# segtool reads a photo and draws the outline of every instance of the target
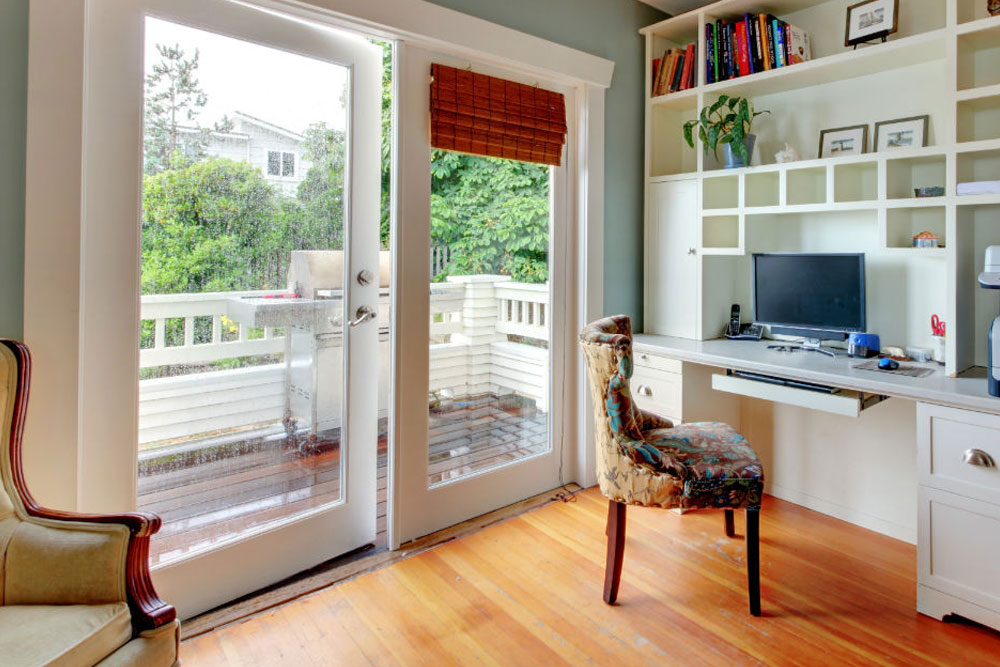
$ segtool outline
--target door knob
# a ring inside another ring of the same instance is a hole
[[[352,328],[377,317],[377,313],[375,310],[368,306],[363,305],[358,308],[355,314],[355,319],[350,321],[349,324]]]
[[[688,254],[691,255],[696,255],[696,248],[692,247],[688,249]]]

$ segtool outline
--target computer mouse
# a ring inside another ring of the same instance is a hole
[[[878,363],[878,368],[882,370],[895,370],[899,368],[899,363],[891,358],[881,358]]]

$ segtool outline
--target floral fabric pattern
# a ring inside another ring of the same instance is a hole
[[[629,389],[629,379],[632,374],[632,340],[630,319],[621,315],[594,321],[581,332],[580,343],[587,364],[596,421],[598,478],[602,493],[610,499],[631,504],[669,508],[760,508],[764,479],[762,466],[746,439],[727,424],[708,422],[674,425],[669,421],[635,407]]]

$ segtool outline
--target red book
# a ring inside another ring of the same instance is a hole
[[[736,25],[737,55],[737,60],[739,76],[745,76],[750,74],[749,55],[747,32],[745,23],[739,21]]]
[[[680,89],[683,90],[689,88],[689,82],[694,60],[694,44],[689,44],[686,49],[684,61],[684,68],[681,77]]]
[[[660,65],[661,63],[661,58],[656,58],[652,60],[651,79],[651,96],[655,96]]]

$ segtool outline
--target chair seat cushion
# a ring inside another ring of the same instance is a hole
[[[673,428],[652,430],[644,433],[645,440],[686,467],[680,504],[684,508],[759,508],[763,487],[763,469],[754,451],[744,437],[727,424],[712,422],[683,423]]]
[[[96,605],[22,605],[0,606],[0,662],[6,667],[51,667],[93,665],[126,644],[131,638],[131,615],[126,602]]]

